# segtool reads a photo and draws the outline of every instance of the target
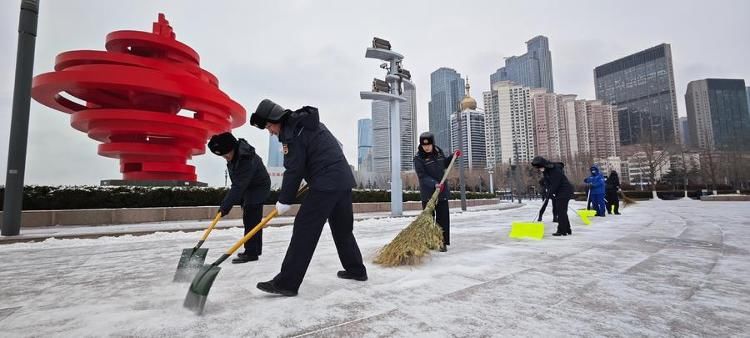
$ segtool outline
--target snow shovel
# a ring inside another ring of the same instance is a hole
[[[200,270],[195,276],[192,281],[183,304],[184,307],[189,309],[198,315],[202,314],[211,287],[221,269],[220,264],[233,255],[235,251],[239,249],[243,244],[249,240],[259,231],[265,227],[271,219],[278,215],[278,211],[274,209],[264,218],[249,232],[224,253],[221,257],[211,264],[207,264],[200,268]],[[298,196],[308,189],[307,184],[298,191]]]
[[[173,282],[186,282],[191,280],[192,278],[204,264],[208,249],[206,248],[200,248],[210,233],[215,227],[221,217],[221,213],[218,212],[209,227],[205,230],[198,243],[194,248],[183,249],[174,277]]]
[[[542,216],[545,211],[549,201],[549,198],[546,198],[541,208],[540,209],[537,221],[526,222],[520,221],[513,221],[511,224],[511,230],[509,234],[509,238],[521,238],[542,239],[544,234],[544,224],[541,220]]]
[[[569,209],[575,211],[576,213],[581,219],[585,225],[590,225],[591,223],[589,217],[594,217],[596,214],[596,210],[589,210],[585,209],[573,210],[570,206]]]

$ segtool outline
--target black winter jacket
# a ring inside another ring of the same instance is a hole
[[[564,163],[552,162],[547,161],[544,165],[543,179],[546,192],[546,198],[566,198],[570,199],[573,195],[573,187],[569,182],[564,173]]]
[[[605,194],[608,200],[619,200],[617,195],[618,189],[619,191],[620,185],[619,177],[616,173],[611,175],[606,178]]]
[[[433,150],[430,154],[425,152],[420,144],[417,154],[414,157],[414,167],[419,179],[420,185],[420,197],[423,202],[428,202],[435,190],[435,185],[440,182],[444,174],[452,159],[453,155],[446,157],[441,149],[433,144]],[[448,200],[450,196],[450,190],[446,183],[444,191],[440,193],[439,200]]]
[[[283,121],[279,139],[283,143],[284,153],[284,165],[285,169],[278,201],[285,204],[293,204],[301,182],[304,178],[310,189],[317,191],[342,191],[351,190],[355,185],[353,173],[345,157],[341,146],[337,140],[320,120],[317,108],[306,106],[296,111],[288,111],[287,118]]]
[[[232,160],[227,162],[227,170],[232,182],[231,187],[223,199],[222,204],[222,209],[228,209],[228,206],[240,204],[245,205],[264,203],[269,196],[271,183],[269,175],[260,157],[255,153],[255,149],[244,139],[239,139],[235,151],[235,155]]]

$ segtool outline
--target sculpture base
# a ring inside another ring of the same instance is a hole
[[[131,180],[111,179],[109,180],[101,180],[100,182],[101,186],[137,186],[168,187],[204,187],[209,186],[205,183],[196,181],[172,180],[153,180],[149,181],[139,180]]]

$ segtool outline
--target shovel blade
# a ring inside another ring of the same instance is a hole
[[[213,265],[204,265],[198,272],[193,279],[186,296],[183,306],[188,309],[199,315],[203,312],[209,291],[217,276],[221,269],[220,267]]]
[[[595,210],[577,210],[577,213],[585,225],[590,225],[591,223],[589,217],[591,217],[595,216],[596,212]]]
[[[207,248],[201,248],[197,249],[191,248],[189,249],[183,249],[173,280],[175,282],[187,282],[192,280],[195,275],[199,272],[205,261],[208,250]]]

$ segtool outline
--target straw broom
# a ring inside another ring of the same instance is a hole
[[[440,190],[436,189],[420,215],[405,228],[387,245],[380,249],[374,263],[390,267],[404,265],[415,265],[420,263],[422,258],[428,254],[430,250],[438,249],[443,243],[443,237],[442,230],[432,217],[440,194]],[[440,182],[442,185],[446,180],[456,159],[455,155],[451,161]]]
[[[638,202],[628,197],[621,191],[618,192],[625,205],[626,206],[632,205]]]

